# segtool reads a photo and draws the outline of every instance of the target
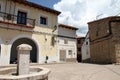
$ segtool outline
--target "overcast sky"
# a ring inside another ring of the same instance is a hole
[[[74,26],[78,28],[80,29],[77,32],[78,35],[81,36],[85,36],[88,30],[88,25],[86,24],[90,21],[91,21],[105,17],[112,16],[114,16],[118,14],[119,12],[120,14],[120,0],[28,0],[34,2],[38,4],[42,4],[43,5],[57,10],[61,12],[61,14],[60,14],[58,19],[59,23],[62,23]]]
[[[54,10],[55,9],[62,12],[60,16],[59,14],[59,23],[62,23],[71,25],[79,28],[79,31],[76,33],[80,36],[85,36],[88,30],[87,24],[90,20],[91,21],[105,17],[110,16],[114,16],[118,14],[119,12],[120,14],[120,0],[61,0],[61,1],[53,5],[54,6]]]

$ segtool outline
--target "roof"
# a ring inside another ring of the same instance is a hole
[[[63,24],[59,24],[59,27],[62,27],[75,30],[78,30],[78,28],[71,26]]]
[[[88,24],[92,23],[103,20],[108,19],[108,20],[112,20],[117,19],[115,20],[120,20],[120,16],[110,16],[108,17],[107,17],[100,19],[89,22],[88,23]]]
[[[12,1],[22,4],[35,8],[45,11],[55,14],[59,15],[61,12],[57,11],[52,9],[38,4],[25,0],[12,0]]]

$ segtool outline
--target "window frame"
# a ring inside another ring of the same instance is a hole
[[[17,24],[23,24],[23,25],[27,25],[27,12],[23,12],[23,11],[18,10],[18,14],[17,14]],[[24,18],[23,16],[25,16]],[[21,15],[21,16],[18,16]],[[25,19],[23,20],[23,19]],[[23,22],[24,21],[24,22]]]
[[[68,55],[72,55],[72,50],[68,50]]]
[[[42,16],[40,16],[39,23],[42,25],[48,25],[48,17]],[[42,20],[43,20],[43,21],[42,22]]]
[[[64,39],[64,44],[68,44],[68,39]]]
[[[68,50],[68,52],[69,58],[73,58],[73,50]]]

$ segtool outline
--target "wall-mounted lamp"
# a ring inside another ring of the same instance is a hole
[[[57,29],[57,25],[55,25],[52,32],[53,32]]]
[[[54,46],[57,41],[57,38],[54,34],[51,39],[53,39],[51,41],[51,45]]]
[[[45,41],[47,41],[47,36],[45,34],[44,38],[45,36]]]

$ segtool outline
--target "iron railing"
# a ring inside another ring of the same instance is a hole
[[[0,22],[11,23],[11,24],[15,24],[18,25],[16,24],[23,26],[34,28],[35,24],[35,19],[33,19],[22,17],[15,15],[3,12],[0,12]],[[19,21],[18,22],[19,19],[23,19]]]

